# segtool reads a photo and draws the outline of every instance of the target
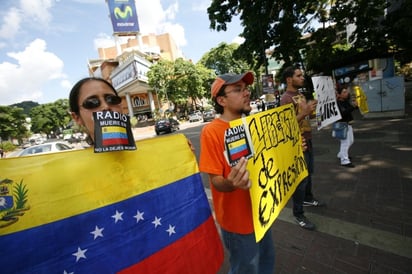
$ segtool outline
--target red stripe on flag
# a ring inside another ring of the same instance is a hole
[[[239,159],[243,156],[248,155],[249,152],[248,149],[246,149],[241,151],[240,151],[231,155],[231,158],[235,160],[238,159]]]
[[[212,216],[210,216],[205,222],[196,229],[174,243],[155,253],[137,264],[118,272],[122,274],[149,273],[156,273],[197,274],[204,274],[217,273],[223,262],[224,256],[222,244]]]
[[[129,139],[121,138],[114,138],[110,139],[103,139],[102,143],[104,146],[113,145],[117,145],[121,144],[126,145],[129,143],[128,140]]]

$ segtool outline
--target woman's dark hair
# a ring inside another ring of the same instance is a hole
[[[94,77],[87,77],[78,81],[72,88],[69,95],[69,101],[70,111],[79,114],[79,102],[78,102],[80,90],[84,83],[85,83],[89,81],[99,81],[104,83],[111,88],[113,92],[117,95],[118,95],[117,91],[115,89],[110,82],[109,82],[102,78]]]

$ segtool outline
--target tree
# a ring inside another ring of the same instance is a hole
[[[29,101],[25,101],[11,105],[12,107],[15,106],[23,109],[23,113],[28,116],[30,112],[30,110],[34,107],[38,106],[39,104],[37,102]]]
[[[226,30],[226,24],[231,21],[233,16],[240,16],[241,23],[244,29],[240,36],[245,38],[245,42],[237,49],[235,54],[239,56],[243,56],[248,63],[253,64],[256,69],[262,65],[266,66],[266,49],[273,49],[272,56],[278,60],[282,60],[287,64],[301,62],[300,49],[303,47],[300,41],[302,34],[302,30],[300,26],[304,24],[309,16],[316,12],[316,8],[320,1],[308,0],[303,0],[291,1],[287,0],[273,1],[266,0],[252,1],[243,0],[226,2],[222,5],[220,1],[214,0],[208,9],[209,19],[211,23],[210,27],[218,31]]]
[[[349,38],[348,42],[354,46],[352,47],[366,50],[379,50],[382,52],[387,52],[389,47],[382,23],[384,19],[385,10],[388,6],[388,0],[360,0],[356,1],[336,0],[335,4],[332,6],[330,14],[330,20],[336,23],[338,29],[346,29],[348,24],[354,24],[356,28]]]
[[[396,8],[390,6],[386,19],[383,24],[386,29],[387,37],[386,37],[391,45],[394,45],[394,50],[401,52],[397,55],[401,64],[402,65],[411,61],[412,59],[412,50],[410,50],[412,47],[412,28],[410,27],[412,24],[412,2],[407,0],[397,2],[403,2]]]
[[[2,141],[11,139],[16,138],[20,140],[25,137],[26,137],[27,133],[26,122],[26,116],[22,108],[6,106],[0,106],[0,136]]]
[[[44,133],[49,135],[50,133],[59,134],[61,129],[65,128],[69,123],[71,119],[68,113],[69,106],[68,99],[60,99],[53,103],[43,104],[33,108],[30,113],[31,121],[32,125],[31,130],[35,133]]]
[[[188,98],[192,103],[192,108],[197,109],[196,103],[199,99],[204,97],[207,91],[204,83],[209,82],[213,74],[213,72],[200,64],[193,64],[192,62],[179,58],[173,62],[165,60],[160,60],[157,64],[152,65],[148,73],[149,85],[157,92],[160,101],[168,100],[181,109],[185,111],[187,107]]]
[[[211,76],[210,80],[205,87],[208,92],[212,83],[216,76],[227,73],[233,73],[238,74],[243,73],[246,71],[253,70],[255,62],[252,59],[252,63],[250,64],[244,60],[241,56],[236,56],[236,51],[239,47],[239,45],[234,43],[228,44],[222,42],[216,47],[211,49],[206,53],[202,57],[198,63],[202,64],[209,69],[213,70],[216,74]],[[258,97],[257,89],[255,85],[251,90],[252,94],[252,98]],[[260,79],[261,74],[258,69],[255,69],[255,73],[256,79]]]
[[[211,49],[206,53],[202,57],[199,62],[207,68],[211,69],[218,75],[231,72],[234,73],[241,73],[245,71],[245,70],[249,70],[251,66],[246,63],[245,61],[240,58],[236,58],[234,54],[239,45],[234,43],[229,44],[222,42],[216,47]]]
[[[343,0],[298,0],[294,1],[286,0],[271,1],[267,0],[249,1],[245,0],[221,2],[223,1],[213,0],[208,10],[210,27],[218,31],[225,31],[233,16],[238,16],[244,29],[239,35],[245,38],[245,42],[233,53],[242,56],[250,63],[256,60],[255,67],[257,68],[266,63],[266,49],[270,49],[274,58],[279,61],[284,61],[284,66],[296,63],[303,63],[302,53],[309,57],[308,67],[320,69],[326,58],[332,63],[336,59],[347,57],[346,50],[351,54],[355,52],[372,51],[379,53],[386,53],[390,50],[401,48],[406,49],[411,48],[412,34],[410,30],[411,20],[411,1],[366,0],[351,1]],[[346,31],[346,26],[351,23],[356,24],[356,28],[348,40],[339,36],[339,34]],[[385,11],[390,3],[394,4],[402,1],[401,8],[391,13],[385,18]],[[303,34],[309,32],[313,38],[311,47],[307,45],[308,40],[302,40]],[[322,28],[316,28],[316,22],[322,24]],[[328,22],[329,27],[325,27]]]

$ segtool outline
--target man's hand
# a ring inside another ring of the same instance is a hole
[[[308,147],[307,146],[306,140],[303,135],[301,135],[302,143],[302,150],[305,151],[306,151]]]
[[[304,119],[305,119],[306,116],[309,116],[313,114],[316,109],[317,104],[317,100],[312,100],[308,101],[302,100],[298,102],[300,112],[297,114],[297,118],[298,122],[299,122]]]
[[[242,157],[237,164],[233,167],[232,168],[227,178],[227,179],[232,186],[236,188],[247,189],[249,189],[251,185],[251,182],[249,178],[249,173],[247,169],[247,159],[243,157]]]
[[[305,107],[305,111],[306,115],[311,115],[316,109],[317,104],[317,100],[311,100],[307,102]]]

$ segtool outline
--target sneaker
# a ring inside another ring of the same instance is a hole
[[[341,166],[349,168],[353,168],[356,166],[351,163],[347,163],[349,164],[341,164]]]
[[[342,158],[341,157],[340,153],[338,153],[337,156],[338,159]],[[348,156],[349,160],[352,160],[352,156]]]
[[[303,206],[309,206],[318,207],[325,206],[325,203],[315,199],[310,200],[312,201],[305,201],[303,202]]]
[[[299,215],[301,216],[295,216],[295,219],[298,225],[303,228],[309,230],[315,230],[315,225],[308,220],[304,215]]]

